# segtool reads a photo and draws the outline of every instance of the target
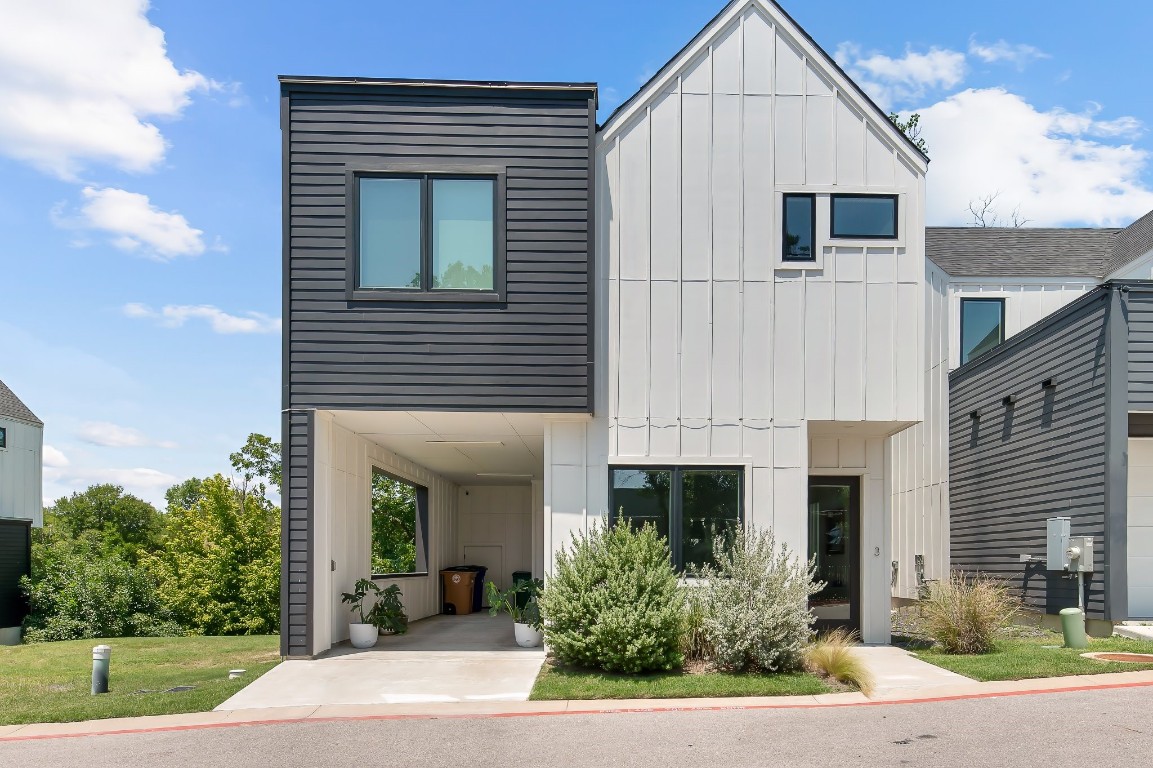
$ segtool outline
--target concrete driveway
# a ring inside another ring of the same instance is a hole
[[[381,637],[374,649],[358,650],[344,643],[317,660],[287,660],[215,708],[221,710],[337,704],[404,704],[438,702],[526,701],[545,657],[543,648],[527,649],[516,646],[511,619],[505,615],[492,617],[483,612],[462,616],[436,616],[413,623],[406,635]]]

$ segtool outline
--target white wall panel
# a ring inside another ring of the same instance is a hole
[[[802,54],[788,37],[778,32],[776,43],[776,65],[775,92],[779,95],[800,95],[804,93],[804,64]]]
[[[775,116],[774,121],[774,149],[775,177],[777,185],[802,185],[805,181],[805,148],[804,119],[805,99],[800,96],[778,96],[774,101]]]
[[[704,282],[684,282],[681,289],[681,361],[679,377],[680,381],[680,412],[683,417],[696,418],[709,418],[711,402],[709,392],[711,364],[711,284]]]
[[[43,438],[44,427],[0,416],[0,426],[6,430],[6,447],[0,450],[0,518],[13,518],[31,520],[34,527],[42,527],[43,521],[42,474]]]
[[[744,92],[748,94],[773,94],[773,86],[774,32],[770,23],[755,10],[749,10],[743,20],[743,33],[744,37],[743,60]]]
[[[811,281],[806,282],[804,323],[805,333],[804,366],[805,412],[808,419],[831,420],[834,415],[834,382],[837,374],[834,367],[835,319],[834,283],[827,281]]]
[[[712,213],[711,223],[712,237],[713,280],[738,280],[741,276],[741,239],[742,235],[741,216],[742,175],[741,160],[741,96],[715,95],[713,101],[713,111],[711,181]]]
[[[835,282],[835,299],[836,303],[834,369],[835,373],[834,390],[834,418],[841,421],[859,421],[865,418],[865,391],[863,385],[866,319],[865,310],[865,285],[860,282],[841,282]]]
[[[771,280],[775,255],[772,251],[777,218],[774,193],[772,154],[772,99],[768,97],[745,97],[744,102],[742,140],[743,218],[744,235],[743,246],[744,263],[743,276],[745,280]]]
[[[677,280],[680,274],[680,239],[681,227],[680,190],[680,94],[673,93],[665,95],[654,103],[650,115],[651,154],[659,160],[651,165],[651,213],[650,220],[651,244],[649,251],[651,259],[650,275],[653,280]]]
[[[866,129],[866,183],[871,186],[895,186],[896,182],[894,160],[894,154],[888,142],[880,137],[877,131],[870,127]]]
[[[711,386],[711,416],[716,419],[725,419],[735,424],[741,417],[741,346],[744,339],[742,332],[742,299],[739,282],[713,282]]]
[[[712,45],[713,94],[740,94],[742,65],[740,57],[741,49],[740,23],[736,22],[722,31]]]
[[[648,370],[643,373],[643,383],[649,389],[649,414],[654,417],[675,418],[679,415],[680,298],[680,283],[672,281],[655,281],[649,284],[651,297],[650,359]]]
[[[619,273],[622,279],[644,279],[648,278],[649,258],[649,212],[650,200],[649,177],[649,143],[644,124],[639,129],[622,134],[619,147],[620,157],[619,197],[616,204],[620,214],[620,256]]]
[[[621,414],[645,414],[647,407],[649,352],[648,346],[650,313],[649,302],[649,281],[621,280],[620,285],[620,346],[618,388],[618,409]]]
[[[834,154],[832,150],[833,142],[833,126],[832,122],[833,100],[831,96],[810,96],[805,100],[804,143],[805,180],[809,185],[829,185],[835,182]]]
[[[681,190],[682,212],[682,278],[688,280],[707,280],[710,276],[710,223],[711,201],[709,196],[710,178],[709,168],[710,156],[710,100],[708,96],[690,95],[682,96],[682,137],[681,160],[682,176]]]
[[[836,131],[837,181],[838,185],[851,187],[865,184],[865,149],[864,145],[865,127],[863,120],[859,113],[842,98],[838,98],[836,110]]]
[[[805,380],[801,373],[804,369],[805,329],[800,320],[804,317],[804,293],[805,283],[801,280],[775,282],[774,318],[773,326],[780,331],[774,334],[773,365],[774,416],[779,419],[799,419],[804,417]]]

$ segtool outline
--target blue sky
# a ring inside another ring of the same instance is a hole
[[[114,481],[155,502],[172,481],[227,469],[227,456],[253,430],[276,436],[279,428],[280,172],[277,73],[477,79],[598,81],[602,117],[631,94],[722,8],[719,0],[644,2],[298,2],[141,2],[137,0],[0,0],[0,105],[0,251],[0,375],[46,423],[45,501],[95,482]],[[1048,225],[1123,225],[1153,206],[1152,124],[1145,55],[1153,3],[1117,0],[1086,14],[1083,3],[972,0],[966,3],[792,0],[785,9],[886,108],[921,112],[933,162],[929,174],[929,223],[966,223],[967,201],[997,193],[997,215]]]

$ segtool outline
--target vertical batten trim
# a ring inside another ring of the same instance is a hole
[[[705,456],[712,456],[712,435],[714,424],[713,399],[713,377],[715,370],[715,347],[713,335],[715,331],[713,294],[715,282],[714,262],[716,257],[714,225],[714,206],[715,192],[714,177],[715,129],[714,131],[716,86],[715,77],[714,47],[711,42],[708,47],[709,87],[707,114],[708,119],[707,134],[707,186],[708,190],[707,223],[708,240],[707,247],[707,292],[706,299],[707,315],[710,326],[707,338],[707,351],[708,369],[705,383],[707,423],[705,438]]]
[[[652,245],[653,223],[653,195],[652,156],[653,152],[652,139],[652,108],[650,103],[646,108],[645,124],[646,132],[646,162],[647,192],[646,281],[647,299],[646,326],[646,346],[645,353],[647,385],[644,389],[645,447],[645,455],[651,455],[652,405],[651,391],[653,384],[652,368],[653,362],[653,346],[652,342],[653,326],[653,250]],[[586,494],[587,498],[587,469],[586,471]]]
[[[737,128],[738,182],[738,286],[737,331],[738,337],[737,372],[737,456],[745,457],[744,431],[744,374],[747,343],[745,316],[745,260],[746,256],[745,191],[747,172],[744,150],[745,142],[745,112],[746,102],[745,73],[746,68],[745,51],[746,24],[749,8],[738,19],[738,123]],[[745,481],[747,492],[752,483],[752,473],[751,468]],[[745,510],[751,509],[751,505],[746,505]],[[746,514],[745,521],[751,516]]]
[[[683,454],[683,409],[682,405],[683,389],[682,383],[683,345],[684,270],[683,266],[684,258],[685,213],[684,208],[684,148],[683,143],[684,139],[683,124],[685,117],[683,93],[683,76],[678,75],[676,82],[677,86],[678,113],[677,128],[678,135],[677,146],[677,204],[679,235],[678,242],[676,327],[677,339],[675,420],[676,426],[676,451],[678,456]]]

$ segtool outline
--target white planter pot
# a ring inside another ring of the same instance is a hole
[[[514,634],[517,644],[522,647],[537,647],[541,645],[543,641],[543,633],[535,629],[529,624],[514,623]]]
[[[352,643],[353,647],[361,649],[373,647],[376,643],[378,639],[378,629],[374,624],[349,623],[351,645]]]

